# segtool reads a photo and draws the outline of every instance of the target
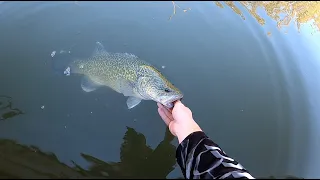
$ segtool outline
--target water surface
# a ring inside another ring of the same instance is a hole
[[[109,177],[180,178],[182,174],[174,159],[177,140],[172,137],[157,113],[157,105],[151,101],[144,101],[134,109],[128,110],[123,95],[101,89],[88,93],[82,91],[79,76],[59,76],[52,71],[50,54],[54,51],[67,50],[77,57],[87,57],[91,55],[96,41],[102,42],[107,51],[132,53],[156,66],[185,94],[184,103],[192,109],[195,119],[206,133],[228,153],[248,169],[255,177],[290,176],[309,178],[320,178],[316,162],[320,160],[319,149],[319,114],[316,110],[319,105],[319,56],[315,53],[320,46],[314,39],[320,36],[310,28],[308,22],[300,26],[300,34],[294,23],[279,30],[275,19],[266,13],[261,4],[256,10],[259,16],[247,9],[245,4],[222,2],[218,4],[210,2],[120,2],[3,2],[0,5],[0,31],[1,35],[0,48],[0,118],[1,158],[6,160],[0,166],[3,177],[16,177],[19,170],[19,177]],[[26,166],[37,171],[31,173]],[[8,162],[15,162],[15,166],[10,166]],[[43,152],[50,152],[55,155],[48,155]]]

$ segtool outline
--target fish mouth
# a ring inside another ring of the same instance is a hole
[[[168,108],[173,108],[174,106],[174,102],[176,102],[178,100],[182,99],[183,96],[178,96],[176,97],[168,99],[170,100],[165,101],[162,103],[161,104]]]

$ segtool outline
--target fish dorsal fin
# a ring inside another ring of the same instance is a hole
[[[132,58],[139,58],[137,56],[131,53],[124,53],[125,56]]]
[[[103,44],[97,41],[96,44],[95,51],[94,49],[93,56],[97,56],[101,55],[108,54],[103,45]]]

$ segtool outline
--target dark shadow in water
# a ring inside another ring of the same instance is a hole
[[[25,114],[22,111],[16,108],[12,108],[12,98],[8,96],[6,96],[0,95],[0,120],[5,120],[14,117],[18,115]]]
[[[173,170],[176,163],[175,158],[175,152],[176,148],[170,143],[174,138],[167,129],[163,140],[153,151],[146,143],[146,139],[144,135],[135,131],[134,129],[128,127],[124,137],[124,141],[121,147],[121,162],[106,162],[87,154],[81,154],[82,157],[92,164],[87,170],[74,163],[75,167],[71,167],[59,161],[57,157],[52,153],[47,153],[43,152],[38,148],[34,146],[28,146],[19,144],[13,140],[1,139],[0,142],[0,179],[9,178],[150,178],[157,179],[166,178],[171,171]],[[283,179],[302,179],[292,176],[287,176]],[[277,179],[273,176],[270,176],[271,179]],[[180,177],[179,179],[184,179]]]
[[[108,163],[87,154],[81,154],[82,157],[92,164],[87,171],[75,163],[75,167],[70,167],[59,161],[57,157],[52,153],[44,153],[38,147],[21,145],[14,141],[5,139],[0,140],[0,178],[166,178],[169,173],[173,170],[176,163],[175,160],[175,147],[171,143],[174,137],[171,134],[167,128],[164,139],[153,151],[146,143],[146,139],[144,135],[135,131],[134,129],[128,127],[124,137],[124,141],[121,147],[121,161]]]
[[[108,163],[102,161],[96,158],[86,154],[81,154],[82,157],[92,164],[89,168],[89,170],[83,170],[80,166],[76,165],[77,169],[86,176],[88,175],[90,176],[110,178],[166,178],[169,173],[173,170],[176,163],[175,158],[175,147],[170,143],[174,138],[171,134],[167,128],[165,136],[162,142],[153,150],[146,144],[146,139],[144,135],[137,132],[132,128],[127,127],[127,131],[124,137],[124,141],[120,149],[120,157],[121,161]]]
[[[80,173],[60,162],[54,154],[50,153],[45,153],[40,150],[36,147],[32,146],[27,146],[19,144],[13,140],[2,139],[0,142],[0,178],[4,179],[5,178],[61,178],[65,177],[72,178],[77,178],[82,177]]]

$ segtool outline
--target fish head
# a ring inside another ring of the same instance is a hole
[[[144,98],[153,100],[159,103],[160,103],[168,108],[173,108],[175,100],[176,101],[182,99],[183,95],[181,91],[165,78],[158,70],[153,67],[149,66],[146,66],[147,70],[142,73],[139,79],[139,83],[138,83],[140,95],[142,95]]]

